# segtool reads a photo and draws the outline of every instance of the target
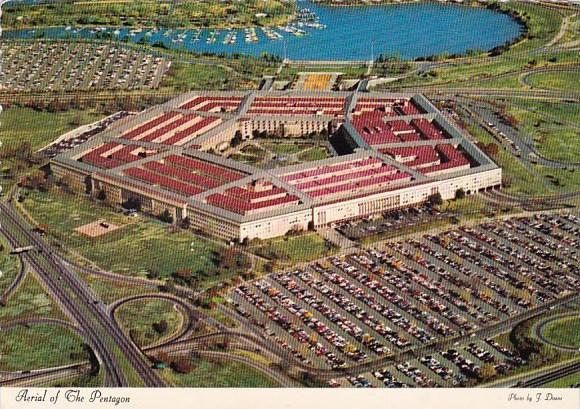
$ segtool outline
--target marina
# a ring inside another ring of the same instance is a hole
[[[351,61],[368,61],[380,53],[395,55],[403,59],[413,59],[439,53],[463,53],[469,50],[487,50],[511,40],[520,34],[523,27],[507,15],[486,9],[453,5],[430,3],[358,7],[330,7],[308,2],[308,7],[299,8],[295,19],[287,24],[270,27],[250,27],[239,29],[180,29],[111,27],[83,28],[69,26],[4,31],[5,38],[79,38],[126,41],[165,48],[217,54],[236,53],[258,56],[265,53],[295,60],[343,60],[346,54]],[[363,26],[357,21],[366,21]]]

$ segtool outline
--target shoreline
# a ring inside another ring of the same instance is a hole
[[[362,8],[377,7],[402,6],[427,3],[444,6],[448,5],[487,9],[508,15],[521,25],[527,28],[526,24],[522,20],[515,16],[508,10],[503,10],[500,6],[495,8],[489,3],[472,2],[468,3],[452,0],[381,0],[377,3],[373,3],[364,2],[348,4],[342,3],[332,3],[332,0],[326,0],[316,1],[308,0],[305,4],[312,4],[330,8]],[[281,25],[290,23],[296,18],[298,7],[284,19],[284,23],[277,22],[269,24],[243,25],[234,24],[216,25],[197,25],[167,26],[163,27],[155,25],[147,25],[139,24],[127,25],[123,24],[115,25],[86,23],[88,24],[78,24],[73,27],[82,29],[84,28],[91,29],[102,28],[102,27],[118,29],[125,28],[129,30],[152,30],[156,29],[175,30],[195,30],[199,29],[204,30],[241,30],[249,28],[274,28]],[[30,25],[15,26],[11,25],[3,25],[3,31],[24,30],[33,30],[47,28],[57,28],[71,26],[73,25],[64,23],[57,25],[44,25],[40,26]]]
[[[428,54],[412,58],[403,59],[403,61],[412,62],[454,60],[469,57],[496,57],[510,50],[527,39],[530,32],[529,22],[524,19],[517,11],[503,4],[484,4],[478,3],[462,4],[451,1],[417,0],[405,0],[395,3],[390,1],[382,3],[348,4],[334,4],[322,2],[311,2],[322,7],[385,7],[397,5],[430,4],[445,6],[478,8],[488,10],[506,15],[522,28],[520,34],[510,40],[486,50],[466,50],[460,53],[448,53]],[[170,46],[162,46],[155,43],[146,44],[130,40],[113,38],[110,34],[111,30],[123,29],[128,30],[184,30],[241,30],[251,28],[268,27],[263,25],[236,28],[232,27],[225,28],[196,26],[186,27],[163,27],[153,26],[149,27],[97,25],[82,25],[74,28],[88,30],[103,28],[108,30],[106,35],[93,38],[86,37],[80,38],[62,36],[58,37],[47,35],[33,36],[29,38],[20,38],[16,36],[8,40],[15,41],[21,40],[36,41],[73,41],[92,42],[103,41],[108,42],[113,41],[121,44],[147,46],[153,53],[157,50],[163,50],[170,52],[184,51]],[[22,30],[31,30],[62,29],[63,25],[52,25],[48,26],[14,27],[5,28],[5,34]],[[185,52],[195,55],[202,55],[229,58],[227,54],[237,54],[237,52],[230,53],[221,51],[201,51],[192,49]],[[319,60],[290,60],[299,63],[318,63]],[[348,61],[352,63],[361,63],[368,64],[369,60],[342,60],[335,61]],[[377,60],[383,53],[379,53],[375,59],[374,63],[381,63]],[[261,58],[256,55],[248,54],[254,58]],[[281,56],[274,54],[269,54],[275,57],[281,58]]]

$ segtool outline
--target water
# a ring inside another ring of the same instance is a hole
[[[327,26],[323,29],[301,26],[297,28],[307,34],[298,36],[277,27],[272,29],[283,38],[277,40],[269,39],[260,28],[256,28],[257,41],[246,42],[244,29],[233,30],[236,42],[226,41],[233,38],[232,30],[219,30],[219,34],[212,35],[210,29],[203,29],[195,42],[197,30],[155,30],[145,29],[139,32],[132,32],[127,28],[108,28],[103,31],[60,27],[31,30],[4,31],[5,38],[33,38],[43,31],[45,38],[83,37],[88,38],[105,35],[138,43],[144,36],[149,44],[161,42],[170,48],[215,53],[238,53],[258,56],[264,52],[294,60],[370,60],[373,52],[375,57],[379,54],[395,54],[404,59],[409,59],[441,53],[463,53],[470,49],[488,50],[518,36],[523,27],[507,15],[486,9],[433,3],[353,7],[330,7],[302,2],[301,7],[307,6],[319,16],[319,22]],[[215,42],[207,39],[215,35]]]

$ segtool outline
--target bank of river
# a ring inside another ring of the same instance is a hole
[[[524,28],[508,15],[488,9],[436,3],[422,3],[349,7],[334,7],[301,2],[318,15],[320,26],[295,25],[282,27],[240,29],[236,30],[168,30],[164,29],[146,30],[131,30],[127,28],[91,28],[59,27],[5,31],[4,38],[75,38],[108,38],[139,43],[156,44],[169,48],[214,53],[238,53],[258,56],[265,53],[298,60],[369,60],[380,53],[399,55],[403,60],[442,53],[461,54],[469,50],[489,50],[519,36]]]

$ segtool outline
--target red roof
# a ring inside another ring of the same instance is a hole
[[[186,196],[191,196],[199,193],[203,191],[203,189],[161,175],[139,168],[130,168],[122,171],[127,175],[154,185],[157,185]]]
[[[164,161],[178,165],[187,169],[203,173],[219,180],[232,181],[240,179],[244,177],[244,175],[220,166],[211,164],[203,161],[173,154],[164,158]]]

